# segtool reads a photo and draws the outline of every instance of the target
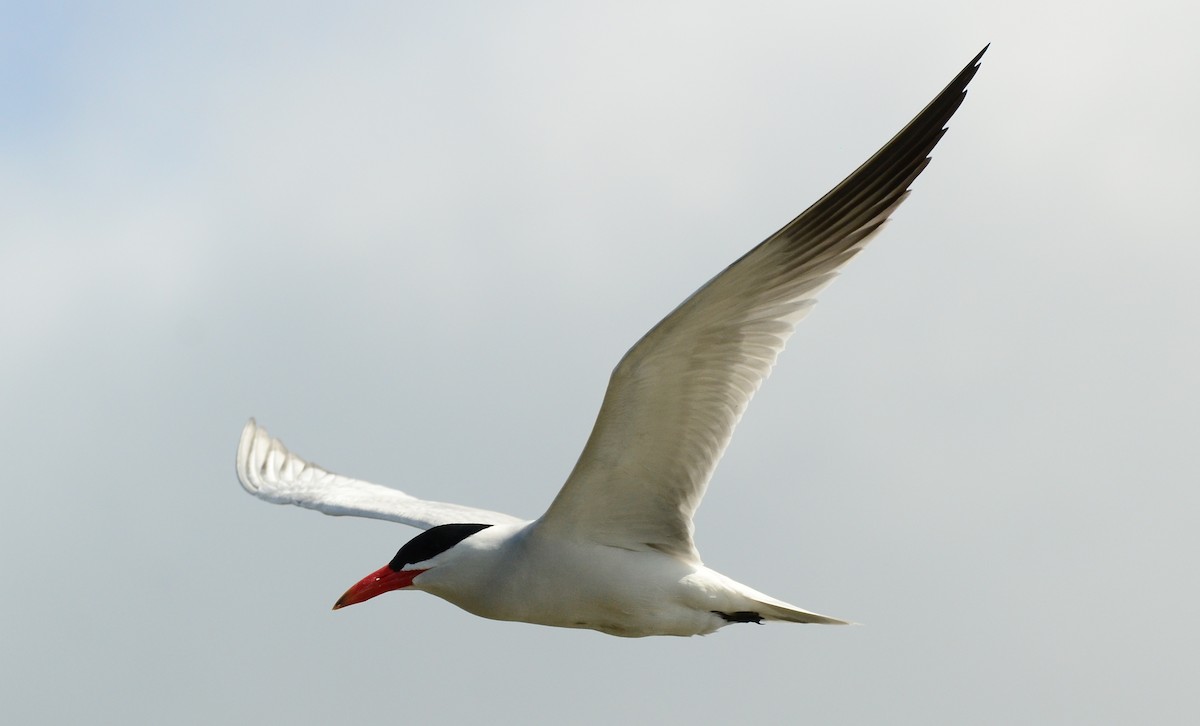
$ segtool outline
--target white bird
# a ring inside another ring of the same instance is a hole
[[[432,593],[480,617],[595,630],[622,637],[708,634],[730,623],[773,621],[838,624],[847,622],[807,611],[752,589],[704,566],[693,542],[693,514],[743,412],[797,325],[835,275],[881,228],[904,199],[964,97],[986,46],[925,109],[870,159],[808,209],[705,284],[641,338],[616,365],[593,430],[574,469],[545,514],[533,521],[470,507],[418,499],[400,491],[334,474],[296,456],[251,419],[242,432],[235,465],[243,488],[266,501],[299,505],[333,515],[351,515],[395,521],[426,530],[405,544],[391,561],[353,586],[333,605],[335,610],[392,590],[411,589]]]

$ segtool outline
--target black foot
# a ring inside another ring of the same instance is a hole
[[[737,623],[752,623],[761,624],[763,620],[762,616],[753,611],[738,611],[731,613],[727,613],[719,611],[710,611],[728,622]]]

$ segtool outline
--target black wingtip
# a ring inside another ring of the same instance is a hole
[[[959,73],[922,113],[918,115],[918,118],[943,102],[946,98],[953,97],[954,91],[957,90],[957,98],[951,102],[952,106],[949,113],[945,117],[946,123],[967,94],[967,87],[977,73],[981,65],[981,60],[990,47],[988,42]]]
[[[880,224],[903,199],[910,185],[927,166],[931,152],[944,135],[949,121],[965,99],[967,87],[978,71],[981,58],[990,46],[990,42],[897,134],[855,171],[824,196],[762,244],[767,244],[777,239],[835,239],[839,242],[821,250],[821,254],[831,255],[844,253],[850,246],[859,244],[863,237],[850,234],[851,230],[877,230]]]
[[[967,75],[966,82],[970,81],[978,70],[981,65],[982,58],[990,47],[990,41],[977,54],[960,73],[960,77]],[[962,92],[965,96],[966,89],[964,84]]]

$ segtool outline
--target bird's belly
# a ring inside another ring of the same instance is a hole
[[[431,588],[430,592],[476,615],[487,618],[561,627],[594,629],[608,634],[626,637],[657,635],[687,636],[710,633],[726,623],[707,606],[706,596],[691,579],[698,568],[658,552],[634,552],[613,548],[582,547],[578,549],[560,546],[549,553],[527,552],[505,567],[495,567],[492,576],[476,578],[470,585],[441,591]]]

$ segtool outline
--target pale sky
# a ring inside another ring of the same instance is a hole
[[[764,2],[253,3],[0,3],[0,450],[9,482],[0,515],[0,719],[7,723],[443,723],[1192,724],[1200,717],[1197,553],[1200,549],[1200,248],[1196,226],[1200,56],[1194,3],[1011,2],[991,11],[960,2],[827,4]],[[803,209],[885,143],[988,41],[993,44],[950,130],[893,223],[822,297],[744,418],[697,517],[697,544],[708,565],[781,599],[861,626],[734,625],[706,638],[625,640],[588,632],[480,620],[424,593],[395,593],[333,614],[329,607],[348,586],[387,562],[415,529],[268,505],[243,493],[232,468],[237,436],[250,415],[302,455],[336,471],[429,497],[536,517],[551,500],[584,445],[611,368],[634,341],[695,288]]]

